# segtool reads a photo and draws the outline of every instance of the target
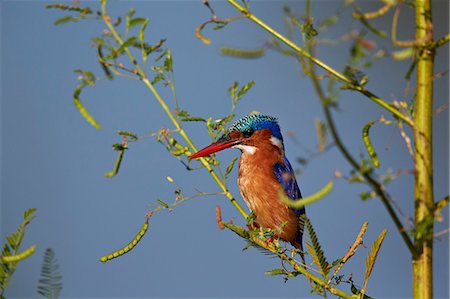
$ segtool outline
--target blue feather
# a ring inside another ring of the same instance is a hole
[[[281,134],[280,128],[275,117],[263,114],[250,114],[252,115],[247,115],[236,121],[231,127],[228,131],[238,131],[242,132],[249,131],[256,131],[264,129],[269,129],[272,131],[272,135],[282,141],[284,140]]]
[[[274,173],[277,178],[278,182],[284,187],[285,193],[290,199],[301,199],[302,197],[301,193],[296,180],[294,172],[291,165],[286,157],[284,159],[284,163],[278,163],[274,165]],[[305,208],[303,207],[298,209],[291,209],[299,216],[305,214]],[[301,227],[301,232],[300,230],[297,236],[297,240],[300,244],[302,243],[303,227]]]

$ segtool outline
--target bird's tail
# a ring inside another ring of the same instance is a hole
[[[296,240],[293,244],[293,246],[299,250],[299,254],[301,258],[303,266],[304,265],[306,265],[305,260],[303,249],[302,243],[297,241]]]

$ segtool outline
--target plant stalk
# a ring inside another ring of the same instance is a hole
[[[306,50],[302,48],[281,34],[251,13],[245,8],[239,4],[234,0],[226,0],[249,19],[267,31],[279,40],[294,50],[295,52],[311,61],[347,85],[349,89],[358,91],[391,113],[396,117],[400,119],[412,127],[413,124],[411,119],[391,104],[385,101],[366,89],[360,84],[349,78],[312,55]]]
[[[179,122],[165,102],[161,97],[140,66],[128,47],[124,47],[125,52],[135,67],[141,79],[150,90],[177,130],[189,146],[194,152],[197,151],[195,146],[181,126]],[[214,171],[209,163],[203,158],[199,158],[201,162],[222,190],[224,194],[243,217],[246,219],[248,215],[242,207],[228,190],[222,181]],[[106,1],[102,1],[102,17],[109,30],[113,35],[117,42],[121,45],[125,42],[123,40],[114,27],[106,11]]]
[[[415,114],[414,133],[415,153],[414,157],[416,166],[415,173],[414,197],[415,211],[415,246],[418,253],[414,259],[412,264],[413,272],[413,292],[414,298],[431,299],[433,294],[432,273],[432,252],[433,230],[434,214],[433,181],[432,135],[433,93],[433,84],[434,50],[427,49],[427,45],[422,45],[418,50],[417,59],[417,64],[416,85],[417,83]],[[419,40],[430,34],[429,30],[432,28],[431,7],[431,0],[419,0],[415,1],[416,17],[416,40]]]

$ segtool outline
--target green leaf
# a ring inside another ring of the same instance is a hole
[[[101,67],[105,74],[108,79],[113,79],[113,75],[108,66],[104,57],[102,50],[102,43],[97,43],[98,45],[97,50],[98,56],[98,60],[101,66]]]
[[[89,8],[91,7],[85,7],[73,6],[62,4],[50,4],[45,6],[46,9],[57,9],[71,11],[75,11],[85,15],[87,14],[91,14],[92,12],[93,11]]]
[[[236,92],[239,85],[240,84],[236,81],[229,87],[229,91],[232,99],[235,100],[236,96]]]
[[[144,20],[142,23],[142,25],[139,32],[139,39],[142,46],[145,44],[145,30],[147,26],[148,22],[148,19],[144,19]],[[146,63],[148,53],[145,47],[142,47],[141,55],[142,57],[143,62]]]
[[[87,110],[83,104],[82,103],[79,97],[82,90],[87,84],[83,83],[82,83],[77,86],[77,87],[74,92],[73,97],[74,103],[76,107],[80,113],[85,119],[87,121],[95,128],[100,130],[101,126]]]
[[[127,149],[126,145],[125,145],[121,143],[116,143],[112,145],[112,149],[116,151],[119,151]]]
[[[133,44],[137,39],[136,37],[131,37],[129,38],[121,44],[119,48],[118,47],[117,52],[121,54],[125,49],[126,48]]]
[[[6,244],[3,246],[2,255],[6,260],[0,259],[0,296],[2,291],[8,286],[10,279],[14,272],[18,263],[30,255],[34,252],[34,245],[25,250],[19,253],[20,246],[24,237],[27,227],[30,222],[34,217],[36,209],[32,208],[25,211],[23,217],[23,223],[19,225],[15,232],[11,233],[10,235],[6,236]]]
[[[387,232],[385,228],[374,242],[366,258],[366,269],[364,281],[363,286],[363,290],[366,288],[368,280],[372,272],[375,262],[383,241]]]
[[[146,24],[148,21],[148,19],[144,18],[134,18],[130,20],[128,26],[129,29],[137,25],[142,24]]]
[[[122,131],[118,130],[117,132],[119,135],[131,137],[133,140],[134,141],[138,139],[138,138],[137,134],[136,134],[132,132],[126,131]]]
[[[236,97],[236,102],[238,102],[243,95],[247,93],[247,92],[255,83],[255,81],[253,80],[249,82],[240,89]]]
[[[378,157],[370,139],[369,132],[369,131],[371,127],[376,121],[370,121],[363,127],[362,134],[364,144],[373,164],[377,169],[380,165]]]
[[[305,228],[308,233],[311,243],[305,243],[307,248],[318,268],[323,278],[326,279],[328,278],[328,274],[330,269],[330,265],[326,259],[323,251],[321,247],[311,222],[307,217],[303,215],[301,221],[304,221]]]
[[[126,147],[123,145],[121,145],[122,147],[119,151],[116,161],[115,165],[112,171],[105,173],[105,176],[109,178],[114,177],[118,173],[123,157]],[[113,144],[113,149],[115,149],[114,146]]]
[[[236,161],[237,161],[237,157],[234,157],[231,161],[227,167],[224,175],[225,179],[225,181],[228,177],[228,176],[231,172],[234,166]]]
[[[31,208],[27,210],[24,213],[23,218],[25,223],[28,224],[31,220],[35,218],[35,212],[38,210],[35,208]]]
[[[234,57],[251,59],[263,57],[265,53],[265,48],[261,48],[252,50],[238,49],[234,48],[222,47],[219,50],[222,55]]]
[[[184,122],[206,122],[206,120],[204,118],[200,117],[186,117],[179,119]]]
[[[171,52],[170,50],[167,50],[166,59],[164,61],[164,71],[169,72],[173,72],[173,62]]]
[[[278,269],[274,269],[269,271],[264,272],[264,275],[271,276],[280,275],[284,275],[287,271],[283,269],[277,268]]]
[[[126,33],[128,36],[128,32],[130,27],[130,22],[135,13],[135,9],[134,8],[130,8],[129,12],[128,13],[125,18],[126,20]],[[106,0],[101,0],[104,1]]]
[[[167,208],[169,208],[169,205],[165,202],[161,200],[157,199],[156,201],[164,207]]]
[[[31,246],[25,250],[19,253],[11,255],[3,255],[1,258],[2,261],[9,264],[13,263],[17,263],[27,258],[32,255],[35,251],[35,245],[33,245]]]
[[[55,21],[54,24],[55,26],[63,24],[70,22],[77,22],[79,19],[75,17],[71,16],[66,16],[61,18],[60,18]]]
[[[207,23],[208,22],[206,22],[197,26],[195,30],[195,36],[205,44],[207,45],[211,44],[211,40],[207,38],[207,37],[202,34],[202,30],[203,30]]]
[[[363,18],[359,18],[360,22],[370,31],[374,34],[381,38],[386,38],[387,36],[386,32],[383,31],[377,28],[373,25],[366,20],[368,19]]]
[[[284,189],[279,189],[279,194],[280,200],[292,208],[299,208],[303,207],[323,198],[324,197],[332,190],[334,184],[334,180],[332,179],[323,187],[320,190],[313,194],[303,198],[296,199],[292,199],[286,196]]]
[[[81,81],[86,85],[94,85],[96,81],[96,78],[94,74],[90,71],[83,70],[79,69],[75,69],[74,72],[75,73],[79,74],[80,76]]]

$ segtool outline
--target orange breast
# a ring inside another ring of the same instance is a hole
[[[279,200],[278,193],[282,186],[278,181],[273,171],[275,163],[283,163],[282,154],[273,144],[268,144],[264,145],[259,145],[254,154],[242,153],[239,168],[238,184],[242,196],[247,205],[255,214],[257,223],[263,227],[272,229],[279,232],[280,238],[293,244],[300,229],[298,217],[295,213]]]

